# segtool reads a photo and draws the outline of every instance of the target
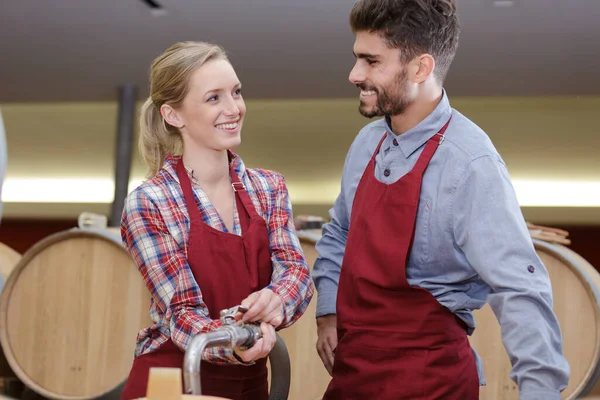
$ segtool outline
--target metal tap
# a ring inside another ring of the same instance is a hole
[[[212,332],[205,333],[196,335],[191,341],[184,356],[184,385],[186,394],[201,394],[200,368],[202,355],[205,349],[218,346],[222,346],[228,348],[239,348],[243,350],[250,348],[261,338],[262,334],[258,325],[254,324],[244,324],[240,322],[236,322],[235,317],[238,312],[245,313],[248,309],[240,305],[220,311],[220,319],[222,323],[222,327]]]

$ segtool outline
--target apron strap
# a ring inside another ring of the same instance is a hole
[[[445,123],[443,127],[432,137],[428,140],[423,151],[420,156],[411,172],[422,176],[427,168],[434,154],[439,146],[443,141],[445,132],[451,120],[452,116],[450,116],[449,120]]]
[[[234,158],[232,153],[228,150],[228,155],[230,163],[230,178],[232,183],[232,187],[235,193],[239,218],[242,229],[242,234],[248,231],[250,219],[255,218],[260,218],[249,196],[244,183],[239,180],[235,168],[235,163],[232,162]]]

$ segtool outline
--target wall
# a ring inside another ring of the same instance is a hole
[[[303,213],[325,215],[337,194],[342,167],[348,147],[359,129],[368,121],[357,113],[357,99],[331,99],[327,100],[247,100],[248,114],[243,133],[243,144],[238,150],[248,165],[278,170],[285,175],[295,208]],[[600,97],[538,98],[452,98],[453,106],[486,130],[505,160],[513,179],[585,180],[600,182],[600,158],[597,154],[600,144]],[[55,104],[0,104],[5,120],[8,143],[8,179],[30,177],[46,178],[59,177],[82,177],[111,179],[113,175],[116,120],[116,105],[112,103],[59,103]],[[108,213],[108,204],[44,204],[6,203],[4,217],[23,218],[76,218],[81,211]],[[600,224],[600,207],[590,208],[549,207],[530,209],[523,207],[526,217],[538,223],[557,224]],[[143,177],[145,170],[136,152],[133,159],[132,179]]]

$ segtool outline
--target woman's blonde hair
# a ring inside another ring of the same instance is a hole
[[[139,121],[140,125],[139,150],[148,167],[148,177],[155,176],[162,167],[166,155],[180,155],[182,150],[182,142],[181,135],[178,129],[168,124],[161,115],[160,108],[164,103],[176,108],[180,107],[188,91],[188,84],[191,74],[198,68],[207,62],[214,59],[223,59],[228,60],[224,49],[218,45],[202,42],[187,42],[175,43],[152,62],[150,73],[150,95],[141,108]]]

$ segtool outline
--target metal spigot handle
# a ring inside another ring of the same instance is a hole
[[[201,395],[200,363],[204,349],[209,347],[222,346],[229,348],[251,348],[261,336],[260,326],[249,324],[240,326],[228,324],[215,331],[195,336],[189,345],[184,357],[184,376],[185,394]],[[291,371],[289,356],[285,344],[278,334],[276,343],[268,357],[272,372],[269,400],[286,400],[289,394]],[[228,313],[223,313],[222,317],[227,317]]]
[[[194,337],[188,346],[184,356],[184,388],[186,394],[201,395],[200,367],[202,355],[206,348],[221,346],[228,348],[245,347],[254,345],[261,336],[260,328],[255,325],[249,324],[244,326],[226,325],[212,332],[199,334]]]

